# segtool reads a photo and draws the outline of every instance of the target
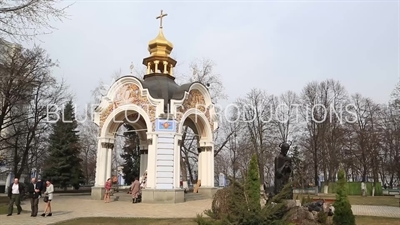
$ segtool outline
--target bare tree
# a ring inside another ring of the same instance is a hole
[[[389,187],[393,187],[395,180],[400,178],[400,170],[398,166],[398,162],[400,161],[400,124],[398,120],[398,116],[395,111],[396,110],[390,105],[384,108],[382,115],[382,152],[380,166],[380,177],[382,182],[389,185]]]
[[[226,119],[221,119],[219,126],[220,126],[218,134],[221,135],[216,139],[220,138],[225,140],[216,142],[218,143],[222,143],[223,148],[218,148],[219,152],[215,154],[216,159],[223,165],[224,165],[223,169],[221,168],[220,172],[224,173],[224,174],[233,176],[234,179],[237,175],[238,171],[238,159],[239,155],[238,153],[239,149],[238,148],[237,137],[240,132],[240,123],[236,122],[232,122]]]
[[[88,104],[91,106],[97,105],[100,104],[101,101],[103,96],[106,96],[113,83],[122,76],[122,70],[120,69],[114,72],[111,77],[111,81],[107,82],[100,80],[97,86],[91,91],[93,100]]]
[[[79,128],[80,142],[81,148],[82,168],[85,178],[86,184],[89,184],[94,181],[95,176],[96,160],[98,141],[98,127],[92,120],[92,116],[91,107],[87,107],[85,111],[85,116],[82,120],[83,122],[78,124]]]
[[[299,139],[303,140],[303,147],[311,153],[312,162],[314,166],[314,184],[316,188],[319,184],[319,175],[322,170],[327,182],[332,181],[334,179],[340,163],[344,142],[343,138],[345,137],[344,129],[342,121],[348,98],[345,89],[338,81],[331,80],[327,80],[322,82],[312,82],[306,85],[302,92],[301,97],[302,105],[301,112],[305,121],[305,137]]]
[[[212,60],[204,58],[200,60],[194,60],[189,66],[189,68],[192,72],[192,76],[184,77],[185,82],[199,82],[207,87],[210,93],[213,103],[217,103],[219,100],[226,99],[227,96],[224,92],[224,87],[220,75],[214,72],[216,64]]]
[[[272,129],[270,121],[272,120],[272,116],[273,114],[271,109],[272,101],[272,96],[267,95],[265,91],[254,89],[249,92],[245,98],[241,98],[236,101],[239,108],[239,114],[236,114],[241,117],[240,120],[244,129],[245,129],[248,140],[251,145],[251,153],[257,155],[259,170],[261,186],[264,182],[265,166],[268,164],[273,163],[271,162],[267,163],[267,159],[272,160],[274,155],[274,151],[271,147],[271,141],[269,134],[271,133]]]
[[[30,39],[38,35],[48,33],[55,28],[50,24],[51,20],[60,20],[66,18],[66,9],[71,5],[62,6],[63,1],[57,0],[14,0],[12,1],[0,1],[0,23],[1,21],[0,32],[2,37],[9,37],[14,39],[25,40]]]
[[[289,136],[293,135],[298,127],[297,124],[299,121],[299,106],[300,100],[296,93],[291,91],[287,91],[278,97],[273,97],[271,102],[273,117],[271,121],[276,130],[274,133],[278,134],[277,138],[284,142],[287,142]]]
[[[363,97],[359,94],[352,95],[352,101],[356,107],[357,122],[351,125],[354,133],[354,149],[352,153],[355,157],[357,157],[360,163],[358,168],[361,173],[362,181],[366,181],[372,166],[372,169],[374,180],[378,180],[377,167],[377,162],[379,156],[379,152],[377,152],[380,140],[379,139],[378,127],[379,113],[380,109],[378,105],[374,103],[371,99]]]
[[[7,65],[2,72],[6,73],[3,82],[9,85],[5,93],[10,98],[5,98],[3,109],[8,106],[9,114],[6,114],[7,110],[4,110],[3,129],[7,128],[2,134],[1,141],[5,151],[11,151],[6,154],[12,159],[8,161],[11,163],[13,173],[18,177],[24,172],[31,172],[25,170],[31,157],[36,158],[34,166],[38,169],[38,151],[41,147],[39,142],[44,135],[48,127],[47,121],[49,118],[48,110],[56,110],[65,100],[68,95],[67,88],[64,84],[57,81],[51,74],[51,70],[56,64],[49,58],[44,50],[36,46],[32,50],[26,49],[17,54],[14,54],[10,64],[2,64]],[[20,89],[15,89],[19,87],[23,87]]]

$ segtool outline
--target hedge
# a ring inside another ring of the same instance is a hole
[[[347,182],[346,185],[347,194],[350,195],[362,195],[361,184],[362,182]],[[379,196],[383,195],[383,192],[381,183],[376,183],[375,186],[375,196]],[[334,182],[330,182],[328,185],[328,193],[336,193],[336,188],[337,184]],[[372,196],[372,192],[373,182],[364,182],[366,184],[367,190],[367,195]],[[322,182],[322,187],[324,186],[324,182]]]

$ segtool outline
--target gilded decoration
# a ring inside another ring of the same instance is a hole
[[[100,129],[104,124],[104,123],[107,118],[114,110],[123,105],[130,104],[134,104],[143,109],[148,115],[152,124],[155,122],[156,107],[150,103],[146,96],[141,95],[140,89],[137,85],[133,84],[126,84],[119,88],[117,93],[114,97],[113,102],[101,113],[100,120]]]
[[[206,107],[206,102],[204,97],[200,91],[195,89],[195,90],[190,90],[188,98],[185,99],[182,105],[177,108],[177,121],[179,121],[183,122],[185,121],[181,121],[182,117],[188,109],[196,108],[205,114],[206,117],[209,123],[212,130],[213,130],[213,122],[210,113],[210,107]]]

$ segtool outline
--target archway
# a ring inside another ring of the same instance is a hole
[[[180,124],[179,131],[182,135],[181,146],[181,167],[184,166],[186,167],[181,169],[182,172],[181,176],[183,181],[189,178],[195,189],[199,188],[195,185],[201,184],[200,188],[198,192],[208,195],[212,195],[210,189],[214,188],[214,151],[212,130],[208,120],[203,112],[195,108],[191,108],[183,116]],[[193,159],[193,155],[197,155],[197,162]],[[186,168],[187,174],[184,173]],[[192,143],[194,139],[196,143]]]
[[[128,114],[128,119],[123,120],[123,123],[120,123],[114,134],[115,139],[112,154],[112,176],[117,176],[119,181],[118,184],[124,186],[129,185],[133,182],[135,177],[139,178],[143,175],[147,168],[148,152],[146,136],[147,128],[144,119],[137,113]]]
[[[152,128],[149,116],[143,109],[134,104],[129,104],[120,106],[112,111],[101,125],[100,135],[98,143],[95,186],[92,189],[92,197],[96,199],[102,199],[104,194],[104,185],[107,179],[111,177],[112,171],[112,154],[114,154],[114,146],[117,135],[124,135],[116,133],[122,124],[128,124],[133,127],[133,131],[139,136],[140,147],[140,170],[139,174],[142,174],[146,171],[148,163],[148,150],[147,131]]]

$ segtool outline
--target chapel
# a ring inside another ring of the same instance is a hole
[[[176,203],[185,201],[185,195],[181,183],[180,147],[185,126],[189,126],[195,133],[197,137],[198,157],[198,192],[210,197],[215,193],[214,182],[214,151],[213,132],[218,126],[214,107],[207,87],[198,82],[194,82],[180,85],[175,81],[174,70],[177,63],[170,55],[174,47],[172,43],[166,39],[163,30],[163,18],[168,15],[161,12],[160,16],[156,18],[160,20],[158,35],[148,43],[149,56],[143,59],[143,64],[146,68],[146,73],[142,79],[129,74],[118,79],[110,88],[95,111],[94,121],[100,128],[98,143],[95,184],[92,190],[92,199],[101,199],[104,194],[104,185],[106,180],[111,177],[111,163],[117,129],[124,123],[128,123],[134,128],[140,139],[140,174],[146,174],[146,183],[142,193],[142,202],[153,203]]]

